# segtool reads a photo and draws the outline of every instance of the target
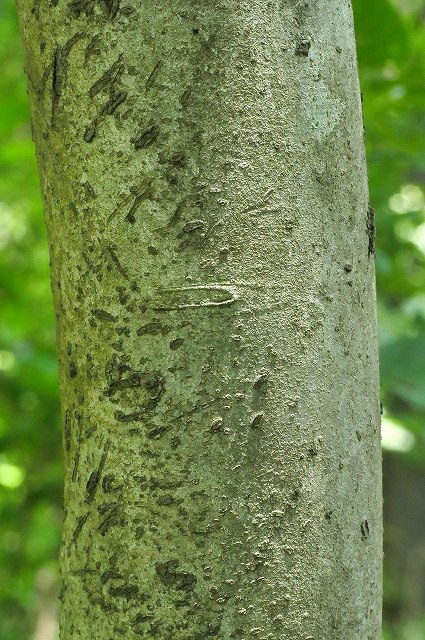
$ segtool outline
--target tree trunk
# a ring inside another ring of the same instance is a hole
[[[61,562],[63,582],[61,632],[63,640],[152,638],[158,640],[250,639],[271,640],[380,639],[381,561],[381,498],[379,408],[373,253],[373,215],[368,203],[361,111],[351,9],[348,0],[223,0],[199,2],[181,0],[18,0],[50,247],[57,324],[65,456],[65,520]]]

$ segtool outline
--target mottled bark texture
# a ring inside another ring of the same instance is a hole
[[[376,343],[372,213],[368,203],[361,111],[350,1],[339,0],[18,0],[50,247],[57,324],[65,456],[65,520],[62,553],[62,639],[231,640],[377,640],[380,636],[381,497],[378,372]]]

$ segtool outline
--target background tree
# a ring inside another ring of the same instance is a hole
[[[0,117],[2,142],[0,188],[2,202],[2,316],[1,320],[2,420],[2,448],[7,452],[2,459],[0,468],[2,524],[1,534],[3,592],[0,637],[27,638],[32,624],[34,574],[37,567],[54,568],[60,525],[60,435],[58,419],[53,429],[56,401],[55,371],[47,265],[31,145],[28,133],[27,112],[12,3],[6,0],[0,6],[0,53],[2,60]],[[424,376],[420,351],[423,326],[423,256],[420,231],[423,220],[421,134],[423,127],[423,64],[422,3],[392,7],[386,2],[376,2],[365,12],[363,3],[355,3],[360,65],[362,74],[367,138],[370,161],[372,201],[377,210],[379,228],[377,258],[383,366],[386,446],[408,449],[416,437],[416,447],[408,451],[390,454],[398,465],[402,459],[421,468],[423,457],[421,389]],[[419,592],[404,559],[400,564],[405,580],[387,580],[387,609],[393,628],[412,612],[410,592]],[[387,549],[389,578],[394,575],[393,550],[402,540],[404,527],[413,530],[419,514],[417,508],[386,529],[392,546]],[[404,638],[422,638],[419,624],[410,620],[391,637]],[[399,594],[400,584],[403,588],[403,606]],[[419,557],[410,544],[409,553]],[[403,15],[401,11],[408,8],[410,13]]]

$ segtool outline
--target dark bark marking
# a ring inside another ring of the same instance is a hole
[[[311,42],[309,39],[305,38],[305,39],[301,40],[297,46],[295,52],[298,55],[307,57],[311,48]]]
[[[133,203],[126,217],[127,221],[131,223],[135,222],[134,214],[143,199],[148,199],[151,194],[151,190],[152,180],[145,180],[139,185],[135,185],[130,188],[131,195],[126,196],[109,216],[107,220],[108,225],[124,207],[128,206],[134,195],[135,197]]]
[[[191,88],[187,88],[183,93],[180,98],[180,102],[182,106],[182,107],[186,107],[189,103],[191,96]]]
[[[162,324],[157,320],[153,320],[153,321],[139,328],[136,332],[138,336],[146,335],[160,335],[158,334],[165,335],[171,331],[171,327]]]
[[[109,594],[113,597],[121,597],[128,600],[139,598],[139,587],[136,585],[126,584],[128,585],[114,586],[109,587]]]
[[[74,17],[79,18],[81,13],[85,13],[88,18],[93,13],[95,0],[71,0],[68,6],[70,11]]]
[[[105,493],[110,493],[115,491],[120,488],[115,481],[116,477],[112,474],[107,474],[103,477],[102,482],[102,488]]]
[[[108,101],[102,110],[102,115],[112,115],[116,110],[126,99],[129,94],[125,91],[119,91],[121,92],[112,93]]]
[[[164,382],[163,377],[157,376],[153,378],[151,377],[142,383],[145,390],[148,397],[142,404],[144,409],[149,410],[153,408],[157,405],[161,398],[165,390],[164,386]],[[130,416],[123,416],[125,417],[124,421],[128,421],[129,417],[137,416],[139,417],[144,414],[139,413],[134,414],[130,414]]]
[[[143,191],[136,196],[132,205],[126,217],[126,219],[130,224],[134,224],[136,221],[135,214],[139,206],[143,200],[149,198],[150,188],[150,182]]]
[[[119,10],[120,6],[120,0],[101,0],[101,3],[103,7],[104,11],[109,19],[113,20],[116,16]]]
[[[118,297],[119,301],[122,306],[126,306],[129,302],[131,298],[131,296],[129,292],[123,287],[116,287],[116,289],[118,293]],[[120,336],[120,333],[125,333],[125,335],[129,335],[130,330],[127,327],[128,331],[123,331],[123,329],[127,329],[125,327],[121,328],[122,327],[118,328],[117,327],[117,332]]]
[[[77,524],[75,529],[72,535],[71,541],[71,545],[75,543],[76,543],[77,539],[81,532],[83,527],[89,516],[89,515],[88,511],[87,513],[80,516],[77,520]]]
[[[268,381],[269,379],[269,372],[265,370],[262,370],[259,375],[254,382],[253,387],[257,390],[261,389]]]
[[[83,138],[87,143],[91,143],[95,137],[99,126],[104,119],[109,115],[112,115],[116,110],[126,99],[128,95],[124,90],[116,93],[111,94],[108,101],[94,118],[92,122],[87,126]]]
[[[361,524],[361,539],[364,541],[368,539],[370,535],[370,531],[368,521],[365,519]]]
[[[174,166],[179,167],[184,167],[186,163],[186,159],[185,155],[181,152],[175,152],[169,159],[169,163]]]
[[[175,503],[175,498],[171,495],[164,495],[159,497],[158,497],[156,501],[159,507],[160,506],[169,506]]]
[[[151,402],[157,403],[163,394],[164,392],[164,379],[158,375],[152,378],[149,378],[145,385],[147,391]]]
[[[217,417],[213,419],[211,423],[210,428],[211,433],[223,432],[223,418],[221,417]]]
[[[148,431],[147,436],[149,439],[153,439],[156,440],[161,438],[168,430],[167,426],[162,425],[153,428]]]
[[[129,414],[126,414],[118,410],[115,414],[116,419],[121,422],[128,423],[130,422],[141,421],[145,415],[145,413],[143,412],[137,412]]]
[[[181,214],[183,209],[186,204],[186,200],[182,200],[177,206],[170,219],[168,223],[167,227],[173,226],[178,222],[181,217]]]
[[[31,10],[32,15],[38,20],[39,20],[40,16],[40,0],[34,0],[34,2],[33,6]]]
[[[74,16],[74,17],[79,18],[83,12],[88,17],[93,16],[96,0],[72,0],[69,4],[69,9]],[[113,20],[116,16],[120,7],[120,0],[99,0],[99,3],[104,13],[108,19]]]
[[[124,68],[122,61],[123,57],[121,53],[117,60],[113,63],[111,67],[105,71],[103,75],[93,84],[89,91],[89,94],[92,99],[95,96],[99,93],[109,85],[114,84],[116,80],[122,72]]]
[[[98,528],[98,530],[103,537],[107,533],[108,529],[118,524],[119,520],[119,509],[118,505],[114,505],[111,511],[107,517],[101,523]]]
[[[99,480],[99,475],[98,471],[93,471],[90,476],[88,481],[86,485],[86,491],[87,491],[89,495],[87,497],[85,501],[86,503],[90,503],[93,499],[95,491],[96,488]]]
[[[319,453],[319,449],[317,443],[313,443],[307,450],[308,455],[312,458],[316,457]]]
[[[128,378],[119,380],[112,383],[111,384],[108,389],[107,394],[110,397],[119,391],[131,388],[137,388],[141,387],[142,383],[141,376],[139,373],[134,373]]]
[[[76,481],[80,455],[80,451],[77,449],[74,460],[74,463],[72,475],[71,477],[74,482]]]
[[[141,624],[150,620],[154,618],[155,617],[151,614],[142,614],[140,613],[136,615],[136,617],[132,620],[131,625],[133,628],[137,627]]]
[[[85,57],[85,62],[87,62],[91,56],[96,55],[94,56],[98,56],[101,54],[101,50],[98,46],[100,42],[100,39],[98,35],[97,35],[92,38],[90,42],[87,46],[85,52],[84,59]]]
[[[68,374],[71,379],[76,377],[78,373],[77,365],[73,362],[72,361],[69,365],[69,369]]]
[[[259,413],[253,417],[250,424],[251,428],[256,429],[260,427],[263,422],[264,418],[264,414],[263,413]]]
[[[93,500],[104,468],[110,447],[110,441],[108,441],[105,446],[104,450],[97,469],[91,473],[86,485],[87,496],[85,500],[85,504],[90,504]]]
[[[182,229],[182,233],[191,233],[198,230],[203,229],[205,228],[206,224],[204,221],[200,220],[194,220],[186,223]]]
[[[87,181],[83,184],[83,185],[86,195],[86,197],[92,199],[96,199],[96,194],[91,184]]]
[[[54,52],[51,66],[52,72],[52,114],[51,119],[53,128],[55,128],[56,111],[66,83],[68,74],[68,56],[74,45],[80,40],[84,38],[84,34],[80,33],[75,33],[67,42],[63,47],[58,46]]]
[[[133,138],[129,141],[134,144],[135,149],[138,150],[148,147],[155,142],[160,132],[159,126],[153,123],[151,124],[139,134],[136,138]]]
[[[63,69],[61,69],[61,52],[60,47],[57,47],[53,56],[52,67],[52,126],[54,129],[55,123],[55,119],[56,109],[61,95],[63,78],[62,77]]]
[[[136,9],[133,7],[128,5],[128,6],[123,7],[120,12],[122,16],[127,16],[131,15],[136,12]]]
[[[375,216],[375,209],[369,205],[367,213],[367,223],[368,245],[368,255],[369,259],[372,255],[375,255],[375,239],[376,235]]]
[[[158,76],[164,65],[164,62],[161,60],[159,60],[146,81],[146,91],[149,91],[150,89],[154,84]]]
[[[99,320],[107,322],[114,322],[116,321],[116,317],[106,311],[102,309],[94,309],[91,314]]]
[[[71,411],[68,407],[65,414],[64,427],[64,439],[65,451],[69,451],[71,447]]]
[[[98,113],[92,121],[86,128],[83,138],[87,143],[91,143],[94,139],[97,133],[98,126],[99,126],[102,120],[102,112]]]
[[[127,414],[119,410],[114,414],[117,420],[125,423],[142,420],[146,415],[146,411],[152,411],[159,402],[165,390],[164,379],[158,374],[137,374],[128,379],[119,381],[111,385],[108,395],[112,396],[116,391],[128,388],[135,387],[143,388],[145,392],[145,397],[139,401],[140,410]]]
[[[121,264],[116,254],[113,246],[108,246],[107,250],[114,264],[118,270],[123,276],[126,279],[128,279],[128,275],[127,271]]]
[[[82,440],[82,430],[83,424],[82,415],[75,411],[75,417],[77,424],[77,434],[76,439],[78,444],[80,444]],[[77,447],[74,460],[74,464],[71,478],[73,482],[76,481],[79,462],[80,456],[80,449],[81,448]]]
[[[77,438],[78,443],[81,443],[82,439],[82,434],[83,422],[82,415],[76,411],[75,413],[75,417],[77,421],[78,425],[78,429]]]
[[[182,590],[188,592],[193,591],[197,583],[197,579],[195,575],[191,573],[182,571],[177,571],[179,564],[178,560],[173,559],[163,563],[156,563],[155,567],[156,573],[163,584],[168,587],[172,587],[177,590]]]
[[[101,575],[100,580],[101,584],[103,585],[110,580],[114,580],[123,579],[123,576],[119,573],[115,571],[111,570],[108,570]]]

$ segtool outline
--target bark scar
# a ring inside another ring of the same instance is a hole
[[[158,290],[158,294],[162,297],[176,299],[175,303],[171,300],[170,304],[159,305],[154,307],[154,311],[166,311],[229,306],[235,303],[239,298],[238,291],[233,285],[223,284],[212,284],[210,285],[198,285],[183,287],[176,287]],[[206,294],[205,298],[192,302],[191,297],[195,296],[199,293]],[[221,298],[215,299],[210,295],[211,293],[220,294]]]

